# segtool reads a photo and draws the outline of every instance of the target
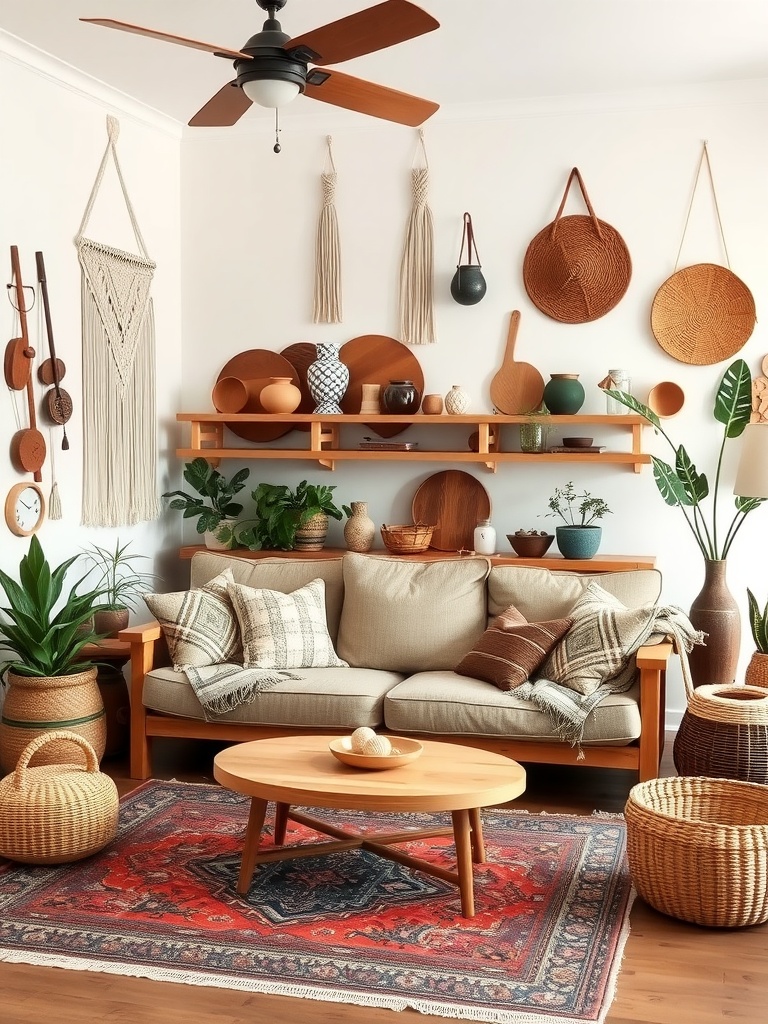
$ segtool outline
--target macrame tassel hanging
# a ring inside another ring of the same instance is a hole
[[[337,175],[332,152],[332,137],[327,136],[327,157],[326,166],[331,168],[322,173],[323,204],[319,218],[316,242],[313,322],[340,323],[342,318],[341,260],[338,221],[334,203],[337,180]]]
[[[420,128],[419,137],[425,166],[412,168],[413,205],[408,220],[400,273],[400,333],[401,341],[408,344],[428,344],[436,341],[434,310],[434,229],[432,213],[427,203],[429,179],[429,171],[423,132]]]

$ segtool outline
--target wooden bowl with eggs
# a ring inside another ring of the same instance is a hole
[[[419,741],[404,737],[379,735],[367,727],[361,727],[350,736],[340,737],[331,741],[328,746],[332,754],[341,762],[350,766],[372,770],[380,770],[400,767],[417,759],[423,751],[423,746]]]

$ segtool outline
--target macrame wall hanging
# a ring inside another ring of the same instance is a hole
[[[419,129],[419,138],[424,165],[412,168],[413,203],[407,224],[400,274],[400,339],[407,344],[427,344],[436,342],[434,310],[434,229],[432,213],[428,205],[429,170],[423,130]]]
[[[82,524],[88,526],[120,526],[156,518],[160,513],[156,482],[157,450],[154,317],[150,289],[156,264],[149,258],[128,194],[116,151],[120,123],[113,117],[107,116],[108,142],[75,240],[82,274],[83,401],[84,451]],[[84,235],[111,153],[140,253],[135,255],[92,240]]]
[[[326,167],[321,177],[323,201],[318,224],[316,243],[313,322],[340,323],[342,318],[341,259],[338,221],[334,203],[337,180],[337,175],[332,150],[332,137],[328,135]]]

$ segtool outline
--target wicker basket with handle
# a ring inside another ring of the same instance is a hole
[[[62,730],[42,734],[31,741],[23,751],[13,772],[0,781],[0,856],[25,863],[38,864],[54,864],[75,861],[97,852],[114,839],[117,831],[119,803],[117,789],[111,778],[100,772],[96,753],[87,740],[75,733]],[[30,766],[31,759],[45,744],[69,741],[85,753],[85,765],[72,763]]]

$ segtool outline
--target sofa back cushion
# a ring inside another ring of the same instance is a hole
[[[490,564],[485,558],[454,558],[432,562],[418,562],[389,557],[348,553],[343,558],[344,602],[336,648],[340,657],[355,666],[410,673],[427,670],[452,669],[471,648],[485,629],[487,614],[486,585]]]
[[[241,558],[226,554],[207,552],[195,552],[192,559],[191,576],[191,586],[198,589],[228,567],[232,570],[235,583],[250,587],[290,593],[319,578],[325,582],[325,602],[328,631],[335,646],[337,640],[344,590],[342,571],[342,558],[318,559],[300,559],[276,557],[253,559]]]
[[[661,573],[654,569],[644,569],[605,573],[583,574],[532,567],[496,566],[491,569],[488,584],[488,611],[490,616],[500,615],[509,605],[515,605],[525,618],[532,622],[566,617],[593,580],[629,609],[655,603],[661,594]]]

